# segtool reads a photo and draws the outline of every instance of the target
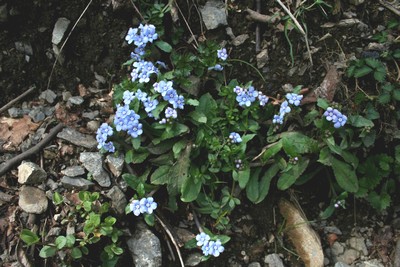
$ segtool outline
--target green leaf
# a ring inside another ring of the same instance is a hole
[[[380,195],[379,195],[375,192],[373,191],[368,194],[367,198],[371,205],[373,207],[379,211],[381,211],[385,209],[390,206],[391,200],[391,198],[389,194],[385,193],[385,192]]]
[[[390,93],[386,92],[381,93],[378,97],[378,102],[381,104],[386,104],[390,102],[391,98],[391,97]]]
[[[34,244],[38,242],[39,242],[40,239],[39,236],[34,233],[28,229],[23,229],[20,234],[20,238],[29,246]]]
[[[335,177],[340,187],[346,191],[356,193],[359,187],[358,184],[358,180],[355,171],[350,165],[346,163],[336,159],[335,157],[331,157],[330,161],[331,161],[332,166]]]
[[[172,50],[172,46],[166,42],[164,41],[159,40],[154,43],[158,48],[167,53],[170,53]]]
[[[134,151],[130,150],[126,152],[125,157],[125,161],[128,165],[129,164],[133,161],[133,152]]]
[[[120,255],[125,251],[120,247],[114,246],[113,246],[112,245],[111,250],[115,253],[113,254]]]
[[[195,111],[192,112],[187,115],[193,119],[193,121],[200,123],[207,123],[207,118],[205,114],[201,112],[195,110]]]
[[[171,195],[175,195],[181,192],[181,188],[184,182],[187,178],[190,165],[190,155],[192,147],[192,145],[188,144],[181,154],[176,163],[171,167],[170,168],[168,175],[168,183],[167,187],[168,191]]]
[[[74,246],[76,240],[74,235],[70,234],[66,236],[66,247],[69,248],[73,247],[73,244]]]
[[[131,163],[137,164],[141,163],[145,161],[149,155],[149,153],[147,152],[143,152],[141,153],[135,153],[134,157],[132,159]]]
[[[45,245],[45,247],[44,245],[40,251],[39,256],[43,258],[47,258],[51,257],[55,255],[57,250],[56,247]]]
[[[144,214],[144,219],[146,223],[150,226],[154,226],[155,222],[154,214],[146,214],[148,213]]]
[[[370,67],[366,66],[363,66],[359,68],[356,68],[354,72],[354,76],[355,78],[359,78],[364,76],[372,72],[374,70]]]
[[[56,205],[61,205],[59,204],[63,203],[63,197],[57,192],[55,192],[52,197],[53,203]]]
[[[320,98],[318,98],[317,102],[317,106],[318,106],[323,109],[325,110],[330,106],[328,102],[327,101],[327,100]]]
[[[300,158],[297,163],[298,164],[292,165],[292,166],[289,170],[285,172],[280,176],[278,180],[277,187],[281,190],[285,190],[292,186],[300,176],[306,169],[307,168],[309,163],[309,159],[305,158]]]
[[[207,94],[202,95],[199,100],[199,104],[196,108],[196,111],[202,114],[204,114],[207,118],[209,120],[214,117],[215,117],[216,114],[217,104],[216,102],[211,95],[212,94],[207,93]]]
[[[302,154],[316,152],[318,149],[318,145],[317,141],[299,132],[285,132],[281,134],[283,148],[287,155],[291,156],[292,157],[298,156]]]
[[[80,259],[82,256],[82,252],[78,247],[74,247],[71,251],[71,257],[74,259]]]
[[[279,141],[269,145],[267,149],[263,152],[262,157],[262,161],[265,162],[270,159],[270,158],[274,156],[281,150],[282,146],[282,142],[280,139]]]
[[[199,101],[195,99],[187,99],[186,104],[189,105],[194,106],[198,106],[199,105]]]
[[[251,175],[250,179],[246,187],[246,192],[248,199],[256,204],[259,203],[265,199],[265,198],[268,194],[270,186],[271,180],[275,177],[279,170],[279,165],[275,163],[267,169],[267,171],[262,175],[261,179],[259,179],[259,175],[260,173],[261,169],[259,169],[260,171],[256,171],[253,175]]]
[[[58,236],[55,241],[55,244],[57,248],[58,249],[60,250],[66,246],[67,240],[65,236]]]
[[[361,127],[373,127],[374,125],[373,121],[370,120],[365,118],[360,115],[350,115],[348,119],[349,122],[352,126],[360,128]]]
[[[239,187],[242,189],[244,189],[246,186],[250,178],[250,168],[246,168],[246,169],[238,171],[233,171],[233,179],[239,182]]]
[[[384,82],[386,77],[386,71],[384,70],[382,71],[375,71],[374,73],[374,77],[376,81],[380,82]]]
[[[393,92],[393,97],[396,101],[400,101],[400,89],[395,89]]]
[[[152,184],[156,185],[160,185],[168,183],[169,179],[168,174],[172,166],[164,165],[162,166],[161,166],[156,169],[151,176],[150,180]]]
[[[202,184],[201,180],[197,180],[191,175],[190,175],[185,178],[183,185],[181,189],[181,200],[184,202],[191,202],[197,199],[199,193],[201,189]]]

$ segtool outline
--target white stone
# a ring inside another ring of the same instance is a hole
[[[56,23],[53,30],[52,37],[52,43],[56,45],[57,45],[61,42],[68,27],[71,21],[66,18],[59,18]]]

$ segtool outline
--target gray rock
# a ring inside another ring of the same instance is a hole
[[[89,149],[93,149],[97,147],[97,143],[96,139],[92,136],[84,134],[83,134],[72,128],[66,127],[63,130],[57,134],[57,137],[68,141],[75,145],[84,147]]]
[[[267,263],[269,267],[284,267],[282,260],[279,256],[279,255],[275,253],[267,255],[264,259],[264,263]]]
[[[46,117],[45,113],[41,110],[43,109],[39,107],[36,107],[30,111],[28,115],[31,117],[34,122],[38,122],[43,121]]]
[[[11,107],[13,108],[8,109],[9,116],[13,118],[23,117],[21,116],[24,115],[23,110],[19,108]]]
[[[52,43],[56,45],[57,45],[61,42],[68,27],[70,23],[70,22],[68,19],[64,18],[59,18],[56,23],[53,30],[52,35]]]
[[[358,251],[354,249],[350,248],[351,249],[346,249],[343,254],[338,256],[336,259],[339,261],[346,263],[350,265],[351,264],[362,255],[359,254],[361,254],[360,251]]]
[[[195,266],[199,265],[202,261],[203,255],[200,253],[196,252],[191,254],[190,254],[185,261],[185,266]]]
[[[111,200],[111,204],[112,208],[114,208],[117,213],[121,215],[125,214],[125,208],[127,205],[127,200],[123,191],[117,186],[113,186],[109,191],[107,194],[107,198],[108,196]]]
[[[123,168],[124,164],[124,156],[122,155],[116,156],[109,154],[108,156],[107,154],[106,160],[108,167],[115,177],[119,177],[122,173]]]
[[[47,174],[46,171],[36,164],[32,162],[24,162],[18,166],[18,182],[21,184],[37,184],[41,183],[47,178]]]
[[[87,124],[87,129],[93,132],[96,132],[100,125],[100,122],[95,120],[91,120],[93,121],[89,121]]]
[[[342,235],[342,233],[339,228],[338,228],[335,226],[328,226],[324,228],[324,233],[329,234],[329,233],[333,233],[337,235]]]
[[[338,262],[333,266],[336,267],[351,267],[347,264],[342,262]]]
[[[212,0],[208,0],[204,7],[200,7],[200,11],[202,16],[203,21],[207,29],[210,30],[215,29],[221,25],[227,25],[227,20],[226,9],[224,4],[222,1]]]
[[[249,264],[248,267],[261,267],[261,264],[258,262],[253,262]]]
[[[16,50],[25,54],[28,55],[32,56],[33,55],[33,51],[32,46],[28,43],[18,42],[14,42]]]
[[[148,229],[144,223],[138,223],[137,228],[134,234],[126,241],[133,260],[136,267],[155,267],[162,266],[162,260],[161,247],[159,239]]]
[[[99,111],[95,110],[96,111],[87,112],[83,112],[82,117],[92,120],[98,116],[99,116]]]
[[[72,96],[71,92],[67,91],[63,91],[62,94],[63,101],[67,102],[70,97],[72,97]]]
[[[72,166],[68,167],[63,170],[61,170],[61,174],[66,175],[64,176],[74,177],[81,176],[85,174],[85,169],[81,166]]]
[[[43,213],[47,210],[48,206],[48,200],[45,194],[45,192],[35,187],[29,186],[22,186],[19,190],[19,200],[18,204],[22,210],[28,213],[42,214]]]
[[[7,3],[6,3],[0,6],[0,22],[6,22],[8,19],[8,14]]]
[[[84,99],[80,96],[73,96],[68,99],[68,104],[71,105],[81,105],[84,101]]]
[[[349,247],[353,248],[357,251],[359,251],[362,255],[367,256],[368,254],[368,250],[365,244],[365,239],[362,237],[353,237],[346,241]]]
[[[48,103],[52,104],[55,100],[57,96],[52,90],[48,89],[44,91],[40,94],[39,98],[42,99],[46,100]]]
[[[242,34],[236,37],[232,40],[232,44],[235,46],[239,46],[243,44],[249,37],[249,35],[247,34]]]
[[[80,159],[79,159],[87,170],[92,173],[93,177],[94,180],[97,181],[100,186],[104,187],[108,187],[111,185],[111,181],[109,176],[102,166],[102,154],[97,152],[84,152],[80,154]]]
[[[263,68],[267,63],[269,59],[268,51],[267,49],[263,49],[260,53],[258,53],[256,57],[257,63],[257,68]]]
[[[393,266],[400,266],[400,239],[397,239],[396,246],[394,250],[394,253]]]
[[[73,177],[63,176],[61,180],[61,182],[66,189],[73,189],[84,190],[88,190],[90,186],[94,185],[94,183],[86,179],[79,177]]]
[[[53,191],[57,189],[59,185],[55,181],[51,179],[47,179],[46,184],[46,186],[52,190]]]
[[[50,237],[55,236],[59,236],[61,233],[61,229],[62,231],[61,227],[54,227],[50,228],[50,229],[45,238],[46,241],[48,241]]]

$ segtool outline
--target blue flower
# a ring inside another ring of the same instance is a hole
[[[260,92],[258,96],[258,101],[259,99],[260,106],[264,106],[268,103],[269,99],[268,97],[264,95]]]
[[[224,61],[226,60],[228,56],[227,51],[225,48],[221,48],[223,49],[217,50],[217,57],[222,60]]]
[[[109,152],[112,153],[116,152],[115,151],[115,148],[113,144],[114,143],[110,141],[108,142],[103,145],[103,149],[104,149]]]
[[[138,78],[140,83],[145,83],[149,82],[150,78],[150,75],[154,73],[158,74],[158,69],[156,68],[152,62],[148,61],[141,60],[133,63],[134,68],[131,73],[132,81],[133,82],[135,82]]]
[[[153,101],[149,96],[144,102],[143,100],[143,104],[145,108],[145,110],[148,114],[149,113],[155,109],[156,109],[156,108],[158,104],[159,103],[157,99],[153,99]]]
[[[243,88],[239,86],[235,86],[233,89],[233,90],[237,95],[241,95],[239,94],[243,93],[244,89]]]
[[[288,100],[290,104],[292,104],[296,106],[299,106],[300,104],[301,99],[302,101],[303,95],[300,95],[293,93],[287,93],[286,95],[286,99]]]
[[[242,142],[241,136],[237,133],[236,132],[232,132],[231,134],[230,132],[229,139],[230,139],[232,143],[238,143]]]
[[[138,35],[137,36],[138,31],[138,28],[130,28],[128,31],[127,35],[126,35],[125,39],[128,43],[129,44],[130,44],[136,40]]]
[[[288,113],[292,110],[291,109],[288,105],[288,101],[285,101],[281,104],[279,113],[282,115],[286,114],[284,113]]]
[[[135,216],[139,216],[141,213],[141,208],[140,201],[138,200],[133,200],[130,204],[130,209],[134,214]]]
[[[158,38],[158,34],[155,31],[155,26],[153,25],[144,25],[140,24],[138,28],[130,28],[125,38],[129,45],[133,42],[137,47],[145,47],[148,42],[152,42]],[[139,32],[140,29],[140,34]]]
[[[141,213],[145,213],[152,214],[155,209],[157,208],[157,204],[152,197],[147,197],[149,198],[142,198],[140,201],[140,209]]]
[[[164,97],[165,97],[166,93],[170,90],[174,90],[172,81],[164,81],[164,80],[157,83],[154,83],[153,86],[154,90],[159,93]]]
[[[173,119],[177,118],[177,113],[176,109],[170,108],[172,107],[167,107],[165,111],[165,117],[168,118],[173,118]]]
[[[175,108],[184,109],[184,107],[185,101],[183,96],[181,95],[179,95],[175,100],[174,104],[173,102],[173,107]]]
[[[221,64],[217,64],[213,66],[208,68],[208,70],[222,71],[224,69],[223,66],[219,65]]]
[[[129,105],[135,97],[135,94],[134,93],[127,90],[125,92],[124,90],[123,96],[123,100],[125,105]]]
[[[142,126],[142,124],[135,121],[130,125],[129,129],[127,129],[128,134],[131,135],[132,138],[136,138],[143,133]]]
[[[259,98],[259,93],[253,86],[249,86],[249,88],[245,89],[242,88],[238,86],[236,86],[233,90],[237,95],[236,100],[239,104],[241,107],[245,106],[249,107],[256,99],[258,96]]]
[[[214,257],[218,257],[224,250],[224,247],[222,245],[220,240],[218,239],[213,243],[211,244],[212,240],[209,244],[210,250],[209,249],[210,255],[211,253]]]
[[[142,92],[140,89],[138,89],[135,94],[135,97],[141,101],[142,102],[146,100],[147,98],[147,94],[146,92]]]
[[[272,122],[275,124],[283,124],[283,119],[284,117],[280,115],[274,115]]]
[[[331,121],[334,125],[335,128],[339,128],[345,125],[347,121],[347,116],[343,115],[340,111],[331,107],[328,107],[326,111],[324,112],[323,116],[325,116],[327,121]]]
[[[165,101],[167,101],[174,106],[175,109],[177,105],[176,102],[177,101],[179,96],[178,95],[175,89],[169,89],[165,94],[165,96],[163,97]]]
[[[239,104],[239,105],[243,107],[244,106],[250,107],[248,106],[250,106],[252,102],[251,102],[249,97],[245,92],[241,92],[243,93],[238,94],[236,98],[236,100]]]
[[[197,246],[202,246],[208,243],[210,239],[210,236],[203,232],[199,233],[201,234],[196,235]]]

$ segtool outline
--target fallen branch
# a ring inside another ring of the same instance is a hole
[[[181,266],[184,267],[185,267],[182,256],[180,252],[180,249],[174,237],[171,232],[166,225],[161,219],[160,217],[155,214],[154,214],[156,219],[159,221],[166,233],[169,237],[174,246],[175,246]]]
[[[280,18],[279,17],[279,16],[274,15],[274,16],[265,15],[261,14],[258,12],[248,8],[247,7],[246,11],[248,14],[248,18],[254,21],[264,23],[273,23]]]
[[[397,8],[392,4],[386,1],[380,0],[379,1],[379,3],[383,6],[391,11],[398,16],[400,16],[400,10]]]
[[[313,64],[313,62],[311,53],[308,40],[307,34],[302,27],[298,21],[288,8],[279,0],[275,0],[284,10],[289,16],[292,20],[303,36],[305,40],[306,45],[309,56],[309,59],[312,66]]]
[[[23,160],[28,158],[33,155],[36,154],[56,136],[58,132],[59,132],[64,128],[64,124],[60,123],[57,125],[52,129],[51,130],[48,135],[41,140],[38,144],[22,153],[7,161],[3,163],[0,167],[0,176],[4,175],[7,172],[14,166],[19,163]]]
[[[1,108],[0,109],[0,114],[7,110],[11,107],[17,102],[36,89],[36,87],[35,86],[31,86],[30,88],[20,95],[14,99],[12,100]]]

